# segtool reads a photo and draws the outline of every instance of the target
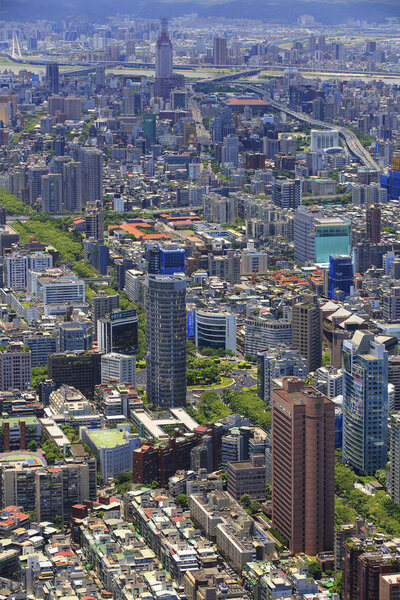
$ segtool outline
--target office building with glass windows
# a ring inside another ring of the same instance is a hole
[[[386,468],[387,456],[388,396],[388,353],[384,345],[375,341],[373,334],[368,331],[356,331],[352,339],[343,341],[343,461],[351,466],[357,473],[368,476],[374,475],[377,470]]]

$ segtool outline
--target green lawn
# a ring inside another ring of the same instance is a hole
[[[196,385],[188,386],[187,389],[190,390],[206,390],[219,388],[228,387],[228,386],[233,384],[234,383],[234,379],[229,377],[223,377],[222,375],[220,382],[209,385]]]

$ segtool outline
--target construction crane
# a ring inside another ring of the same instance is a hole
[[[253,286],[255,284],[256,280],[256,276],[258,269],[258,268],[257,266],[254,270],[251,282]]]

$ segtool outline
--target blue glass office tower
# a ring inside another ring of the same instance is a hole
[[[180,272],[185,273],[185,250],[182,248],[168,250],[170,249],[160,248],[160,273],[166,275],[172,274]]]
[[[386,189],[388,193],[388,200],[400,200],[400,171],[389,169],[387,174],[380,174],[380,183],[381,187]]]
[[[388,354],[384,345],[374,341],[374,337],[372,333],[360,330],[355,333],[352,339],[343,341],[343,461],[352,466],[357,473],[368,476],[374,475],[377,470],[386,468],[387,456],[388,393]]]
[[[176,247],[177,246],[171,243],[169,247],[149,244],[146,250],[146,258],[148,262],[148,272],[152,274],[171,275],[175,273],[185,273],[185,249]]]
[[[328,297],[332,300],[335,296],[335,291],[338,290],[342,291],[346,296],[350,294],[351,287],[353,286],[353,266],[351,257],[347,255],[331,255],[329,258],[328,285]]]

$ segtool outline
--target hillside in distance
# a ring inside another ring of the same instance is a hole
[[[108,0],[75,0],[59,0],[56,4],[51,0],[0,0],[0,19],[9,20],[29,20],[43,18],[51,19],[82,17],[100,20],[104,17],[113,15],[116,11],[146,18],[155,18],[162,14],[166,14],[171,17],[179,16],[189,13],[196,13],[202,17],[218,17],[241,18],[245,17],[270,21],[277,20],[281,22],[296,22],[298,17],[303,14],[312,14],[317,21],[326,24],[342,23],[351,18],[382,22],[391,17],[400,17],[400,0],[361,0],[327,0],[323,1],[297,0],[207,0],[193,1],[155,0],[151,1],[139,0],[120,0],[116,5]]]

